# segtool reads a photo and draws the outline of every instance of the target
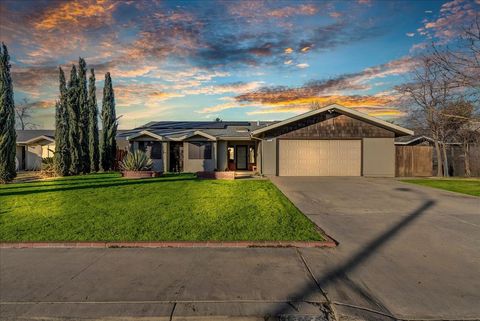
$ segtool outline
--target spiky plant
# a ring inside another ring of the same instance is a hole
[[[148,155],[144,152],[139,150],[128,153],[125,157],[120,163],[121,170],[126,171],[147,171],[151,170],[152,166],[152,161]]]

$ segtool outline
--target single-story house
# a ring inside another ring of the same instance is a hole
[[[278,122],[232,122],[228,121],[212,122],[173,122],[169,121],[153,122],[123,133],[120,137],[125,137],[133,150],[138,149],[148,152],[154,163],[154,170],[195,172],[204,171],[254,171],[267,175],[290,176],[372,176],[395,177],[395,137],[413,135],[413,131],[340,105],[334,104]]]
[[[55,148],[55,130],[16,130],[17,137],[16,144],[16,164],[17,170],[39,170],[41,167],[42,159],[54,156]],[[125,131],[119,130],[117,134],[117,144],[119,149],[128,149],[128,143],[124,138],[119,136]]]
[[[434,139],[424,135],[414,135],[410,136],[395,137],[395,145],[397,150],[397,167],[400,168],[399,164],[406,161],[411,163],[411,171],[407,170],[408,176],[431,176],[436,175],[438,165],[437,156],[434,145]],[[446,144],[447,148],[446,152],[448,160],[450,176],[465,176],[465,154],[461,143],[457,142],[450,142]],[[476,143],[469,146],[469,159],[471,175],[476,177],[480,176],[480,162],[477,160],[480,159],[480,144]],[[398,157],[401,153],[410,155]],[[419,175],[418,168],[424,173]],[[397,176],[405,176],[399,174],[397,171]]]

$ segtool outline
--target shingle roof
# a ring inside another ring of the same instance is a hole
[[[25,142],[37,137],[42,136],[46,136],[50,138],[54,139],[55,130],[18,130],[16,131],[17,135],[17,141],[18,143],[23,142]]]
[[[431,138],[424,135],[409,135],[405,136],[397,137],[395,139],[395,143],[402,144],[406,144],[414,142],[418,140],[424,140],[433,141]]]
[[[147,131],[156,135],[173,139],[191,135],[194,131],[200,131],[206,134],[220,138],[225,137],[240,138],[244,137],[249,138],[252,131],[271,124],[274,122],[261,122],[239,121],[223,121],[219,122],[209,121],[208,122],[204,121],[163,121],[161,122],[151,122],[126,132],[121,135],[124,137],[129,137],[143,131]]]
[[[23,143],[38,137],[42,136],[46,136],[53,139],[55,138],[55,130],[16,130],[17,137],[16,141],[18,142],[16,143]],[[124,132],[127,132],[127,130],[117,130],[117,139],[120,138],[125,138],[121,136]],[[100,132],[101,134],[101,129]]]

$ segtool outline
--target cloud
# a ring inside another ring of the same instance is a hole
[[[411,32],[405,34],[407,35],[405,36],[410,37],[414,37],[415,35],[415,33]]]
[[[228,12],[232,15],[246,18],[249,20],[255,20],[269,18],[273,18],[278,19],[301,15],[309,16],[314,15],[318,12],[318,7],[312,4],[304,4],[293,6],[287,6],[274,8],[267,6],[261,1],[244,0],[244,1],[227,2]]]
[[[167,100],[173,98],[182,97],[185,95],[178,92],[169,92],[165,91],[162,85],[154,84],[126,84],[124,85],[117,85],[114,87],[116,100],[118,106],[126,107],[136,105],[143,105],[148,107],[150,105],[154,105],[158,102]]]
[[[335,12],[331,12],[330,11],[329,16],[333,18],[338,18],[342,16],[343,15],[339,12],[333,11]]]
[[[256,90],[236,96],[237,101],[244,102],[275,103],[285,104],[293,100],[297,101],[305,98],[307,103],[319,96],[324,95],[329,95],[333,92],[349,90],[365,90],[371,88],[367,83],[372,80],[389,76],[404,74],[412,70],[415,65],[415,61],[411,58],[407,57],[396,60],[384,64],[368,68],[360,72],[342,75],[331,79],[311,81],[300,87],[263,87]]]
[[[89,28],[113,22],[112,21],[112,13],[116,7],[117,1],[103,0],[78,0],[74,1],[63,2],[58,6],[50,8],[41,13],[34,23],[34,27],[39,30],[46,31],[56,30],[60,28],[68,28],[69,30],[73,27],[78,28]]]
[[[415,60],[407,57],[388,62],[388,63],[364,69],[360,72],[342,75],[331,79],[311,81],[299,87],[262,87],[256,90],[244,93],[235,97],[236,101],[244,104],[248,103],[259,104],[265,108],[249,113],[254,114],[266,113],[303,111],[310,108],[311,104],[315,102],[324,105],[335,103],[339,103],[348,107],[363,107],[363,108],[375,106],[380,108],[395,109],[390,106],[397,98],[391,93],[383,93],[375,95],[344,94],[345,91],[359,91],[366,90],[371,88],[370,82],[376,79],[384,78],[388,76],[404,74],[410,71],[415,65]],[[390,110],[389,114],[402,115],[398,110],[396,114]]]
[[[438,39],[441,43],[445,43],[460,36],[464,32],[464,28],[467,27],[480,17],[479,15],[480,9],[475,3],[463,0],[453,0],[443,4],[440,9],[440,13],[437,19],[433,20],[426,20],[423,26],[417,30],[421,34],[430,38],[434,37]]]
[[[218,85],[202,86],[197,88],[189,89],[184,90],[183,93],[190,95],[196,95],[200,94],[209,95],[215,95],[229,93],[239,94],[243,92],[248,91],[254,90],[260,87],[263,82],[255,81],[253,82],[242,82],[230,83]]]
[[[305,63],[301,63],[296,65],[297,67],[302,69],[310,67],[309,66],[309,64]]]

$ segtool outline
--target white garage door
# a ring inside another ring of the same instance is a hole
[[[279,140],[279,176],[361,176],[361,140]]]

